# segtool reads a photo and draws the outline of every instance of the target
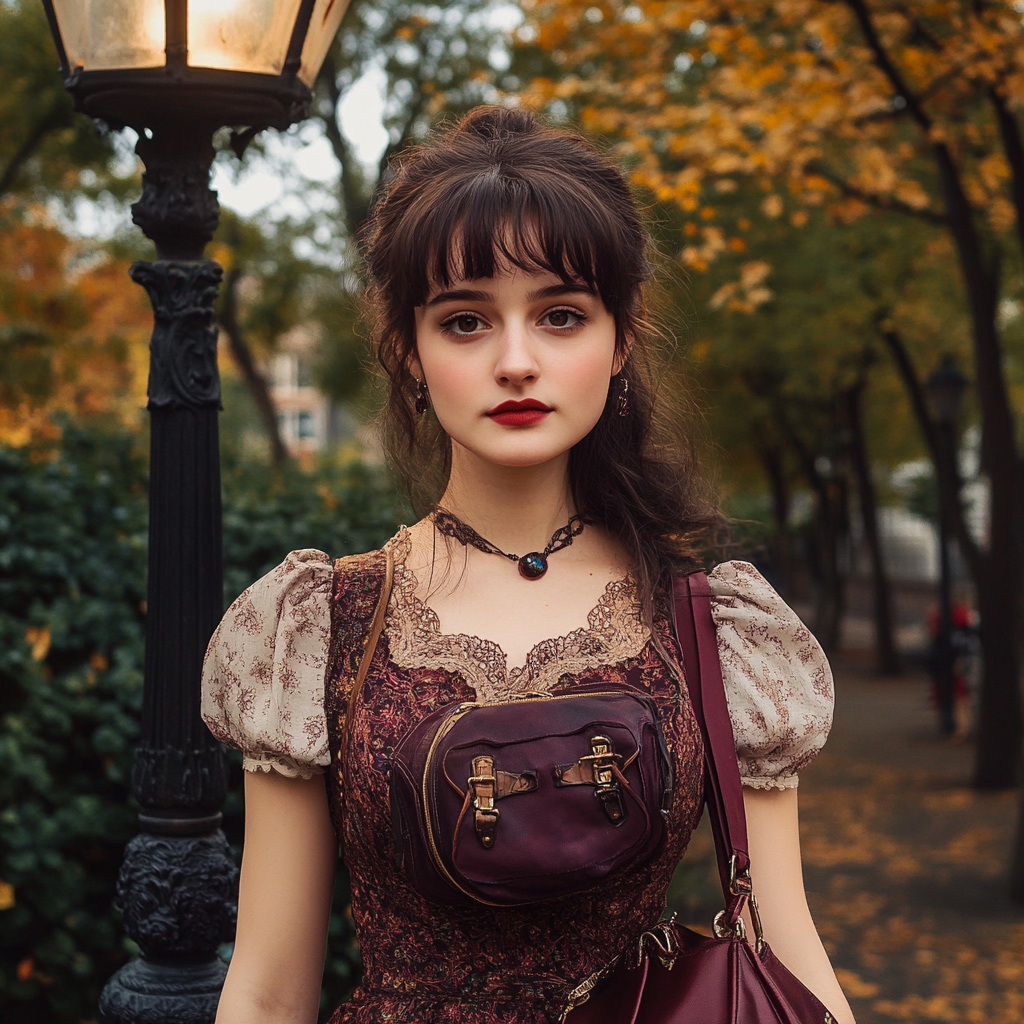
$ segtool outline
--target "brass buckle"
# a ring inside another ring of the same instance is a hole
[[[595,787],[595,795],[601,802],[606,814],[613,823],[620,824],[625,816],[620,787],[613,770],[622,760],[621,755],[615,753],[613,743],[608,736],[598,735],[590,739],[591,754],[583,757],[580,761],[590,764]]]
[[[472,763],[473,774],[468,780],[468,785],[473,791],[473,801],[475,828],[478,837],[485,850],[493,847],[496,836],[496,829],[500,816],[500,810],[496,807],[497,791],[497,778],[494,771],[494,759],[488,755],[475,758]]]

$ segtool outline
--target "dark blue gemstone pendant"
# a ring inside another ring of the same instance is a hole
[[[543,553],[537,552],[532,552],[522,556],[518,561],[519,572],[525,578],[529,580],[535,580],[540,578],[547,572],[548,566],[547,558]]]

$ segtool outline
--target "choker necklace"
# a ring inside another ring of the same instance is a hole
[[[579,515],[573,515],[565,526],[555,531],[543,552],[531,552],[521,556],[504,552],[482,537],[470,526],[443,508],[436,507],[430,515],[435,527],[441,534],[451,537],[464,545],[472,546],[486,553],[497,554],[517,563],[521,575],[528,580],[540,579],[548,571],[548,556],[571,545],[575,537],[582,533],[585,523]]]

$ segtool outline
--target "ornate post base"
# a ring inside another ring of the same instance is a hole
[[[100,1010],[107,1024],[213,1024],[227,964],[216,955],[219,944],[231,935],[234,922],[234,899],[237,871],[224,835],[219,829],[208,836],[186,837],[140,833],[128,845],[118,882],[117,899],[123,911],[126,930],[142,951],[142,957],[127,964],[110,979],[101,995]],[[184,820],[166,819],[169,825],[183,827]]]

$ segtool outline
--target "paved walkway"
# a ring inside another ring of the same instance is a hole
[[[1005,875],[1017,809],[1015,794],[977,794],[969,788],[972,747],[937,738],[922,677],[875,681],[850,671],[838,672],[836,721],[827,748],[801,779],[801,817],[806,880],[811,909],[860,1024],[892,1024],[899,1021],[1016,1024],[1024,1023],[1024,912],[1006,899]],[[694,862],[678,876],[673,903],[685,920],[701,922],[717,904],[708,866],[709,836],[697,836]]]

